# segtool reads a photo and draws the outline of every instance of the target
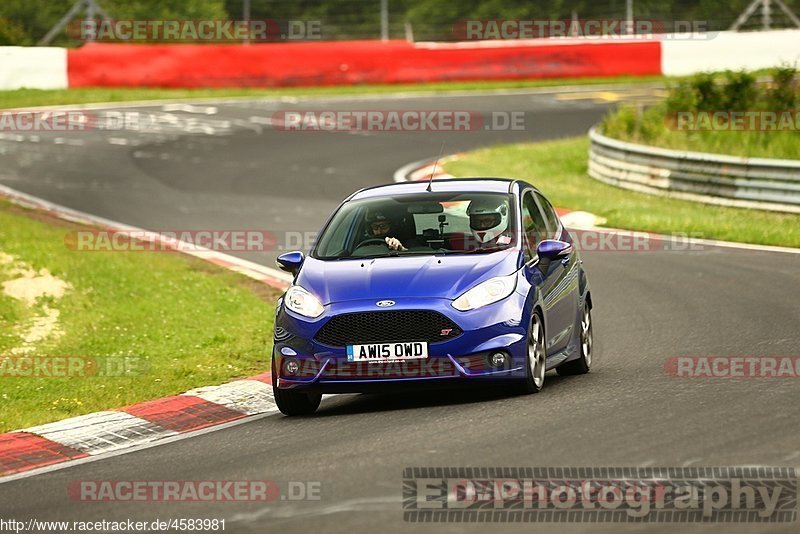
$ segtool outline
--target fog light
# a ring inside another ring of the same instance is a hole
[[[284,370],[286,375],[292,376],[296,375],[299,371],[300,367],[298,361],[294,359],[287,359],[284,363]]]
[[[499,352],[490,354],[490,362],[493,367],[501,367],[505,366],[507,357],[505,353]]]

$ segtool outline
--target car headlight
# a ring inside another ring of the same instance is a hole
[[[517,275],[515,273],[509,276],[492,278],[473,287],[453,301],[452,306],[459,311],[467,311],[475,309],[497,302],[506,298],[512,294],[516,286]]]
[[[294,285],[287,290],[284,300],[285,306],[294,312],[307,317],[314,318],[318,317],[323,313],[324,309],[320,301],[312,294],[300,286]]]

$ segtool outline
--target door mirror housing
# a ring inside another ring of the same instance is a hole
[[[540,242],[537,247],[537,253],[540,259],[545,260],[554,260],[569,257],[573,250],[573,245],[567,242],[553,239],[548,239]]]
[[[291,251],[293,252],[288,252],[281,255],[277,258],[276,262],[279,268],[284,271],[289,272],[296,275],[303,263],[305,258],[303,252],[297,251]]]

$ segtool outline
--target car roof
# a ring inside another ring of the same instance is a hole
[[[477,177],[473,178],[441,179],[431,181],[431,191],[436,192],[487,192],[508,193],[513,192],[515,182],[528,187],[525,182],[510,178]],[[429,182],[426,180],[418,181],[404,182],[374,186],[360,190],[350,196],[347,200],[353,200],[410,194],[417,194],[426,192]]]

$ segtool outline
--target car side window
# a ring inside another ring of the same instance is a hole
[[[545,220],[536,203],[531,191],[527,191],[523,196],[522,215],[522,226],[525,238],[527,248],[525,256],[527,260],[531,259],[536,256],[536,249],[539,242],[547,237],[547,226]]]
[[[540,206],[545,218],[550,237],[554,238],[558,238],[557,233],[559,226],[559,220],[554,209],[548,200],[538,193],[534,193],[538,204]]]

